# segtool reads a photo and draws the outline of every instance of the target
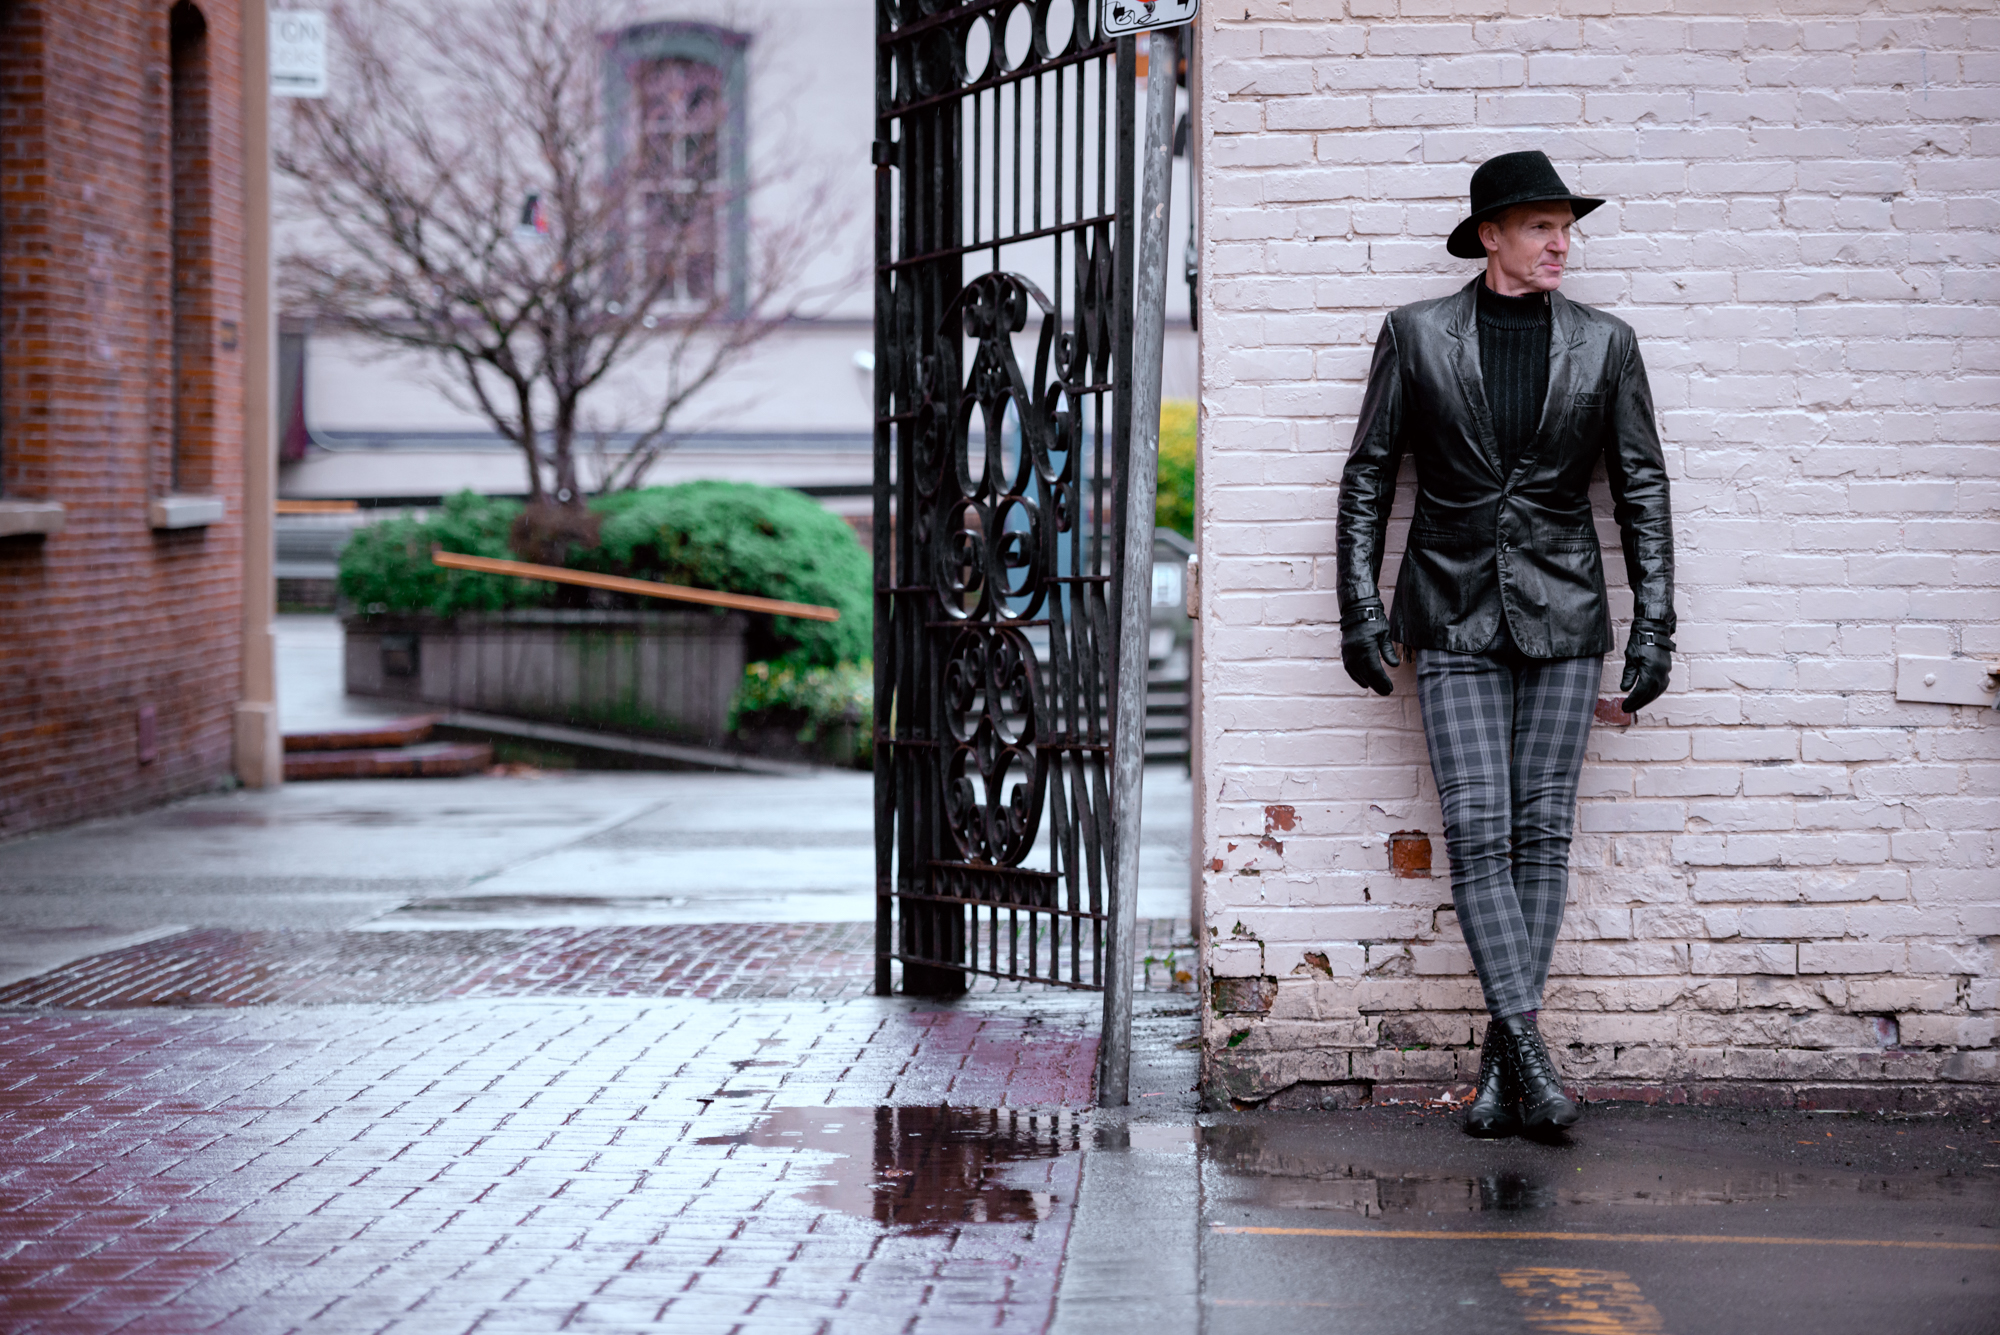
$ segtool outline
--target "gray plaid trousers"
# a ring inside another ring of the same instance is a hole
[[[1418,692],[1426,739],[1443,811],[1457,917],[1473,958],[1490,1014],[1497,1018],[1539,1008],[1567,895],[1567,872],[1580,771],[1602,672],[1601,657],[1531,660],[1512,652],[1487,656],[1421,648],[1417,653]]]

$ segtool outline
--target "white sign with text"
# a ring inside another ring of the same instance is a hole
[[[322,98],[327,95],[327,23],[323,11],[277,10],[269,13],[271,90],[274,96],[287,97]]]
[[[1199,0],[1101,0],[1100,31],[1103,36],[1114,36],[1182,25],[1191,22],[1199,11]]]

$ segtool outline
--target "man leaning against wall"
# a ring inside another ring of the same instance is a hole
[[[1598,461],[1604,462],[1635,608],[1621,684],[1628,714],[1649,706],[1667,686],[1675,624],[1669,490],[1648,382],[1633,330],[1619,319],[1560,296],[1574,223],[1604,202],[1573,194],[1544,153],[1526,150],[1488,160],[1471,177],[1471,213],[1446,242],[1452,256],[1485,260],[1485,272],[1451,296],[1398,308],[1384,320],[1340,493],[1337,537],[1344,666],[1355,682],[1387,696],[1400,645],[1415,652],[1419,705],[1448,840],[1455,907],[1490,1013],[1466,1131],[1483,1137],[1567,1127],[1579,1118],[1536,1026],[1563,909],[1580,771],[1612,628],[1588,488]],[[1378,582],[1399,461],[1413,456],[1418,493],[1391,612],[1385,613]]]

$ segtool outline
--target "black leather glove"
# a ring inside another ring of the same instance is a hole
[[[1657,699],[1667,687],[1671,666],[1671,653],[1675,646],[1665,627],[1658,622],[1645,619],[1635,619],[1628,637],[1625,666],[1620,689],[1628,693],[1620,706],[1626,714],[1634,714]]]
[[[1344,666],[1349,676],[1358,684],[1385,696],[1393,692],[1393,683],[1381,663],[1385,660],[1392,666],[1400,666],[1400,655],[1388,637],[1388,620],[1379,601],[1357,605],[1343,620],[1342,649]]]

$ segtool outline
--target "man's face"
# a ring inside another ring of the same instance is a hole
[[[1521,205],[1503,212],[1498,218],[1481,223],[1477,232],[1487,252],[1489,285],[1499,294],[1513,296],[1557,290],[1564,275],[1574,215],[1570,206],[1562,203]]]

